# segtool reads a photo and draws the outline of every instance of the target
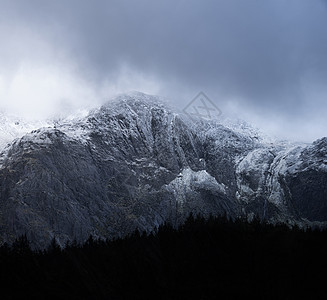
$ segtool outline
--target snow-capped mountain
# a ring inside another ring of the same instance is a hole
[[[53,126],[53,122],[49,121],[33,121],[25,120],[24,118],[6,114],[6,113],[0,111],[0,152],[10,143],[15,139],[19,138],[33,130],[43,127]]]
[[[54,235],[62,243],[75,238],[82,241],[91,234],[97,237],[110,237],[124,235],[137,228],[149,231],[165,221],[180,224],[190,212],[206,215],[227,214],[232,217],[257,215],[273,222],[281,221],[302,224],[323,224],[327,219],[327,137],[308,146],[285,143],[271,143],[256,130],[245,124],[238,127],[220,120],[191,119],[158,98],[140,93],[134,93],[120,96],[86,115],[62,120],[51,127],[42,127],[14,140],[0,155],[0,233],[2,241],[10,241],[25,232],[37,247],[44,247]]]

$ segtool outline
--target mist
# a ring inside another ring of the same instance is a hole
[[[271,0],[169,1],[82,1],[36,1],[1,1],[0,23],[0,109],[39,119],[100,105],[116,94],[133,90],[165,96],[182,109],[188,104],[199,91],[205,92],[225,114],[231,114],[244,119],[277,136],[284,138],[309,142],[326,135],[327,121],[325,114],[327,110],[327,1],[283,0]]]

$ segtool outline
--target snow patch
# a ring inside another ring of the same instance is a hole
[[[223,183],[218,183],[214,177],[210,175],[207,171],[203,170],[199,171],[194,171],[190,168],[186,168],[180,173],[177,176],[174,180],[167,185],[168,190],[173,192],[177,201],[182,204],[186,202],[187,194],[192,192],[200,188],[203,189],[217,192],[222,194],[226,194],[227,192],[226,190],[227,188]]]

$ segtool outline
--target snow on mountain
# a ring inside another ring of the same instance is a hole
[[[53,126],[53,122],[49,121],[30,121],[23,118],[7,114],[3,112],[0,112],[0,152],[11,142],[16,139],[21,137],[30,132],[39,128]]]

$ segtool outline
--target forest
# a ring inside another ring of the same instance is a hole
[[[82,245],[75,242],[69,243],[63,248],[59,247],[54,238],[48,249],[35,251],[31,249],[26,236],[21,236],[11,245],[3,244],[0,249],[0,294],[1,299],[241,299],[245,298],[256,299],[297,299],[301,298],[320,299],[326,295],[327,250],[327,231],[319,229],[302,229],[296,226],[292,227],[284,224],[269,224],[254,218],[251,222],[246,219],[230,219],[224,216],[206,218],[190,215],[184,224],[177,229],[166,223],[150,234],[136,232],[124,238],[112,240],[96,240],[91,236]]]

